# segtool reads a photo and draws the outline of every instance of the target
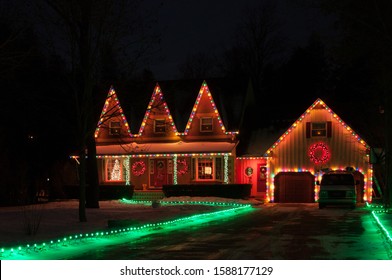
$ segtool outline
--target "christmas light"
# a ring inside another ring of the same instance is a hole
[[[126,157],[133,158],[156,158],[161,157],[168,158],[166,157],[172,158],[175,154],[179,157],[193,157],[214,156],[222,156],[226,155],[230,156],[233,154],[231,153],[218,152],[216,153],[180,153],[182,154],[177,153],[157,154],[144,154],[124,155],[97,155],[97,158],[101,159],[104,158],[128,158]],[[76,156],[72,156],[72,158],[79,158]]]
[[[94,134],[95,138],[98,138],[100,130],[101,127],[103,123],[110,119],[114,117],[120,117],[122,122],[126,129],[129,136],[132,137],[134,136],[131,133],[130,128],[126,119],[115,91],[113,87],[111,87],[109,91],[102,111]]]
[[[267,151],[264,156],[269,156],[272,152],[286,137],[288,135],[302,122],[306,115],[310,114],[310,113],[317,105],[321,105],[326,111],[330,113],[332,117],[338,121],[346,130],[351,132],[352,137],[358,142],[368,149],[370,149],[370,148],[364,140],[360,138],[358,134],[357,134],[335,114],[321,99],[317,99],[306,111],[302,116],[298,119],[293,124],[283,135],[283,139],[280,139],[273,144]]]
[[[224,157],[224,183],[227,184],[229,183],[229,158],[227,154],[225,154]]]
[[[144,174],[146,170],[146,166],[144,162],[145,161],[137,161],[132,164],[132,171],[133,175],[138,176],[140,176]]]
[[[173,155],[173,184],[176,185],[178,184],[178,180],[177,177],[178,173],[177,166],[177,155]]]
[[[316,164],[323,164],[330,160],[330,153],[328,148],[326,144],[321,142],[320,143],[316,143],[310,146],[308,153],[309,156],[312,162],[313,162]]]
[[[115,230],[107,230],[81,234],[70,235],[59,239],[55,242],[52,240],[49,242],[50,246],[46,246],[46,242],[34,244],[33,251],[30,244],[7,248],[2,248],[0,252],[0,257],[2,260],[11,259],[53,259],[63,254],[70,254],[70,250],[79,251],[90,246],[96,247],[99,243],[103,246],[107,245],[112,245],[115,241],[116,236],[122,244],[125,237],[128,242],[130,237],[138,238],[152,230],[158,231],[167,229],[171,230],[184,227],[192,224],[198,224],[205,223],[212,220],[223,220],[222,216],[228,217],[238,215],[246,212],[252,210],[251,204],[230,203],[220,202],[186,201],[161,201],[160,203],[164,205],[201,205],[221,207],[226,207],[226,209],[178,218],[164,222],[149,223],[137,226],[120,228]],[[151,201],[139,202],[130,200],[122,199],[122,203],[135,204],[142,204],[149,203],[151,206]],[[18,250],[13,249],[18,247]]]
[[[129,185],[130,185],[130,179],[131,181],[130,174],[130,158],[131,157],[127,156],[124,162],[124,166],[126,171],[125,174],[126,175],[125,178],[126,183],[124,184]]]
[[[382,234],[385,236],[391,247],[391,254],[392,252],[392,234],[388,231],[384,225],[381,220],[382,220],[380,216],[379,218],[380,213],[381,215],[385,214],[389,215],[391,214],[389,208],[388,210],[384,209],[384,207],[380,205],[381,206],[374,206],[366,202],[367,207],[374,208],[378,209],[376,210],[372,210],[372,216],[377,224],[381,230]]]
[[[118,159],[115,159],[115,162],[111,172],[110,180],[114,181],[118,181],[121,180],[121,169],[120,164]]]
[[[188,135],[190,129],[194,118],[198,109],[198,107],[201,102],[202,98],[207,98],[205,97],[206,95],[208,99],[212,109],[212,113],[214,113],[219,125],[221,130],[224,134],[231,135],[235,135],[239,133],[238,131],[232,132],[227,132],[220,115],[207,84],[204,80],[200,89],[189,118],[187,124],[183,133],[177,133],[180,135]]]
[[[146,111],[138,134],[139,137],[142,136],[144,130],[152,110],[153,110],[161,108],[166,113],[169,120],[169,124],[171,125],[173,133],[174,132],[178,136],[178,132],[166,102],[164,99],[163,94],[158,84],[159,83],[157,83],[154,90]]]

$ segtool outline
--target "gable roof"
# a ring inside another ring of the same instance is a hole
[[[179,133],[184,132],[194,105],[204,81],[201,79],[188,79],[184,80],[175,80],[140,82],[131,82],[127,84],[122,84],[116,85],[116,93],[121,100],[121,108],[129,121],[130,135],[137,136],[142,130],[143,121],[147,113],[146,108],[151,102],[155,94],[157,84],[160,90],[164,95],[165,101],[173,120],[173,124]],[[243,78],[229,79],[225,78],[215,78],[206,80],[208,84],[208,88],[213,98],[213,101],[226,131],[239,131],[245,99],[249,84],[249,78]],[[150,95],[153,91],[153,96]]]
[[[319,98],[291,125],[288,129],[287,129],[269,149],[265,152],[264,156],[269,156],[272,151],[281,143],[284,141],[287,136],[289,136],[292,131],[295,130],[305,117],[306,115],[310,113],[313,109],[318,108],[324,109],[328,111],[334,119],[348,131],[351,132],[352,137],[357,141],[367,148],[370,148],[368,144],[348,125],[335,113],[325,104],[326,103]]]
[[[132,137],[131,131],[126,117],[120,104],[120,102],[114,89],[112,85],[108,92],[99,120],[94,134],[95,138],[97,138],[99,134],[101,126],[108,120],[113,117],[117,117],[121,118],[122,121],[129,136]]]
[[[177,133],[177,129],[172,117],[168,106],[165,100],[159,84],[157,83],[155,87],[150,101],[148,105],[142,122],[139,131],[138,136],[142,136],[144,129],[146,125],[149,120],[149,117],[152,110],[157,109],[163,107],[162,109],[164,110],[167,115],[168,119],[169,117],[170,124],[174,133]]]

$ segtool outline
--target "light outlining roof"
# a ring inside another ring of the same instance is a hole
[[[131,134],[130,128],[127,121],[120,104],[119,100],[113,87],[112,85],[109,91],[102,111],[94,134],[95,138],[97,138],[99,134],[100,128],[103,123],[113,117],[113,115],[120,116],[129,136],[132,137],[132,132]]]
[[[346,130],[350,132],[353,138],[354,138],[360,143],[368,149],[370,148],[368,144],[356,133],[335,113],[319,98],[293,123],[293,124],[267,151],[264,155],[265,156],[270,156],[271,152],[282,142],[283,142],[288,135],[302,122],[306,115],[310,113],[317,105],[320,105],[331,114],[331,116],[339,122]]]
[[[184,132],[178,134],[184,135],[188,135],[188,133],[191,127],[194,118],[198,109],[199,104],[204,96],[207,95],[211,104],[212,109],[217,119],[223,133],[228,134],[238,134],[238,132],[226,132],[226,129],[221,118],[218,110],[211,93],[206,82],[207,81],[203,81],[202,85],[199,91],[199,93],[195,102],[189,118]]]
[[[136,155],[136,157],[147,154],[151,155],[162,154],[204,154],[209,155],[212,153],[231,153],[235,149],[236,143],[226,142],[187,142],[180,141],[172,143],[151,143],[141,144],[133,142],[128,144],[118,145],[103,145],[97,146],[97,155]]]
[[[139,130],[138,136],[142,136],[145,127],[150,114],[151,110],[154,109],[154,104],[158,102],[158,107],[159,106],[159,102],[162,102],[162,104],[167,115],[169,119],[169,122],[172,127],[174,133],[177,133],[177,129],[174,122],[169,109],[165,100],[164,99],[163,94],[160,87],[158,83],[157,83],[153,92],[151,99],[149,103],[142,122],[141,126]]]

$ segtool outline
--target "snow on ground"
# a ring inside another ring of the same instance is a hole
[[[217,210],[217,206],[199,205],[178,205],[174,206],[164,205],[154,209],[150,203],[140,204],[128,204],[124,203],[119,200],[100,201],[100,209],[86,209],[87,222],[83,223],[79,222],[78,213],[78,200],[66,200],[25,206],[7,207],[1,207],[0,230],[0,248],[24,244],[32,244],[42,242],[46,242],[51,239],[61,238],[70,234],[91,233],[100,230],[108,229],[108,220],[132,220],[136,225],[140,224],[164,221],[186,216],[197,213],[210,212]],[[192,201],[219,202],[249,204],[262,204],[257,200],[242,200],[208,197],[173,197],[164,199],[161,201]],[[36,234],[32,235],[27,235],[27,226],[39,225]]]

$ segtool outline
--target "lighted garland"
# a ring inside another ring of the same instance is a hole
[[[54,250],[57,251],[67,247],[83,245],[82,241],[89,242],[103,238],[106,238],[123,234],[146,231],[153,229],[165,227],[181,226],[188,222],[199,221],[203,219],[215,219],[220,218],[220,215],[237,215],[241,213],[239,212],[253,210],[250,204],[218,202],[190,201],[161,201],[162,204],[173,205],[184,205],[188,204],[230,207],[226,209],[200,214],[195,214],[188,217],[184,217],[171,220],[164,222],[150,223],[134,227],[126,227],[108,231],[101,231],[71,235],[61,238],[52,240],[47,242],[15,246],[10,248],[0,248],[0,259],[20,259],[32,257],[34,258],[38,253],[43,253]],[[129,204],[151,204],[151,201],[137,201],[122,199],[122,202]]]
[[[322,164],[327,162],[330,158],[330,153],[328,148],[325,143],[319,142],[321,143],[317,143],[310,146],[308,154],[309,154],[310,160],[316,164]]]
[[[181,176],[187,173],[188,171],[188,165],[185,159],[181,160],[177,160],[177,174]]]
[[[132,164],[132,171],[133,175],[138,176],[140,176],[144,174],[146,170],[146,166],[144,162],[142,161],[137,161]]]

